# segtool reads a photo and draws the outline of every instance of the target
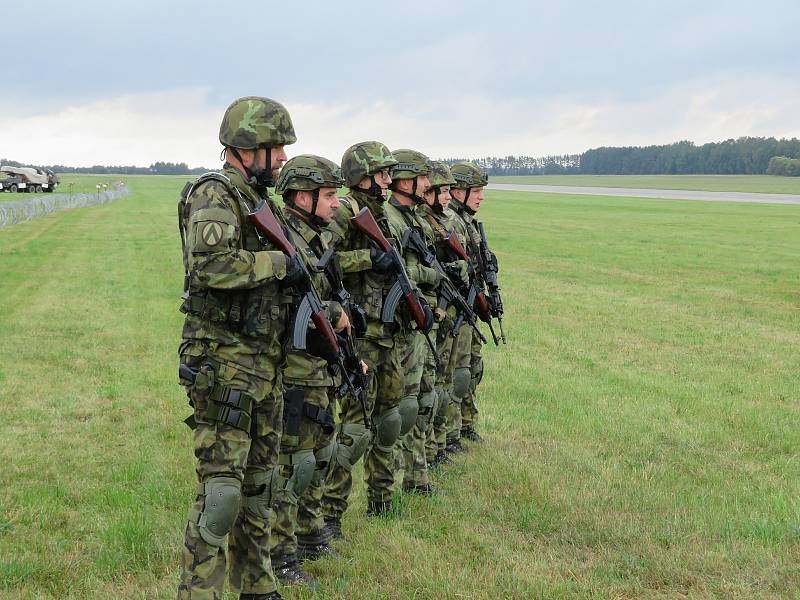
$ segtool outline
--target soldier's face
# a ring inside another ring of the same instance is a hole
[[[283,145],[269,148],[272,174],[273,179],[277,179],[280,169],[287,160],[287,156]],[[261,167],[262,168],[266,168],[266,164]],[[266,154],[265,159],[266,161]]]
[[[450,187],[445,185],[446,186],[440,186],[439,190],[438,203],[442,208],[446,207],[451,199]]]
[[[374,177],[375,181],[379,187],[384,190],[388,189],[392,181],[388,168],[375,172]],[[369,189],[372,184],[372,180],[369,176],[364,178],[359,182],[358,187],[364,189]]]
[[[327,223],[331,222],[335,210],[339,208],[340,204],[337,195],[337,188],[326,188],[328,187],[319,189],[319,196],[316,213],[321,219]]]
[[[430,188],[430,183],[429,179],[427,175],[418,175],[417,178],[417,194],[422,196],[428,192]]]
[[[484,193],[482,187],[474,187],[470,189],[470,193],[468,198],[466,204],[469,208],[475,212],[477,212],[484,198]]]

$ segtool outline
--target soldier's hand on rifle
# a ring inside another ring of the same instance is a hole
[[[362,374],[366,375],[369,369],[368,365],[362,359],[360,362],[361,364]]]
[[[352,327],[350,321],[346,312],[342,310],[342,313],[334,328],[337,333],[339,333],[346,329],[347,335],[351,335]]]
[[[305,271],[300,261],[299,255],[296,254],[286,261],[286,274],[281,281],[283,285],[288,286],[296,285],[305,279]]]
[[[373,270],[379,273],[385,273],[391,270],[394,266],[392,255],[377,248],[373,247],[370,252],[370,256]]]
[[[461,281],[465,287],[469,287],[469,270],[467,262],[463,260],[456,260],[445,265],[445,269],[450,277],[455,281]]]
[[[425,316],[425,320],[424,324],[422,328],[422,332],[426,334],[430,332],[433,326],[434,322],[434,316],[430,306],[424,298],[420,297],[419,300],[423,310]]]

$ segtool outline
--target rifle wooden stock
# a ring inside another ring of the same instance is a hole
[[[290,258],[296,254],[296,250],[285,235],[283,229],[270,208],[266,200],[262,200],[253,212],[249,213],[248,217],[260,233],[266,237],[279,250],[285,254]]]
[[[489,303],[485,295],[481,290],[476,294],[475,301],[475,311],[481,320],[487,323],[490,323],[492,317]]]
[[[368,207],[363,207],[358,214],[353,217],[351,221],[356,228],[363,233],[379,246],[379,248],[385,252],[389,252],[393,249],[390,243],[383,234],[374,217]]]
[[[424,310],[414,291],[404,267],[402,259],[380,229],[374,217],[367,207],[363,207],[351,220],[354,226],[372,240],[382,251],[393,254],[397,270],[397,274],[403,293],[404,298],[413,318],[420,330],[424,330],[427,326]]]
[[[448,247],[462,260],[469,261],[469,258],[458,237],[452,228],[448,235],[444,239]]]

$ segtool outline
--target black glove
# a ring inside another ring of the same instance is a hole
[[[294,286],[300,283],[305,283],[305,270],[302,265],[301,260],[298,254],[295,254],[292,258],[288,259],[286,265],[286,275],[281,281],[284,286]]]
[[[385,273],[392,269],[394,265],[394,261],[390,253],[388,253],[373,247],[370,252],[370,256],[372,264],[372,270],[379,273]]]
[[[424,324],[421,331],[424,333],[429,333],[433,327],[434,321],[434,316],[430,306],[425,300],[424,298],[419,298],[425,317]]]
[[[335,364],[337,360],[337,355],[334,351],[329,342],[323,335],[316,331],[313,330],[308,332],[306,343],[308,353],[314,356],[325,359],[330,364]]]
[[[351,321],[353,329],[353,333],[355,337],[363,337],[367,330],[367,321],[366,312],[359,306],[351,306]]]

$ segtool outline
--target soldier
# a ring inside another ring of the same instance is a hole
[[[336,453],[334,430],[335,382],[326,360],[310,353],[322,340],[317,339],[314,332],[308,332],[308,352],[288,348],[286,365],[283,371],[284,395],[284,427],[279,460],[286,485],[277,492],[273,504],[276,516],[272,534],[271,562],[280,583],[314,584],[313,579],[301,568],[299,559],[311,559],[334,552],[320,532],[324,526],[320,505],[322,484],[332,466]],[[319,233],[331,220],[334,211],[339,208],[337,189],[344,184],[339,166],[323,157],[302,154],[285,163],[274,189],[283,196],[289,237],[312,275],[314,286],[321,299],[328,302],[328,316],[338,333],[350,328],[350,322],[341,305],[332,299],[332,286],[318,262],[328,248]],[[299,554],[298,541],[304,542]],[[332,263],[327,268],[337,268]]]
[[[478,411],[475,402],[475,391],[483,376],[482,343],[477,339],[472,327],[463,327],[454,349],[455,368],[453,378],[456,403],[460,400],[460,415],[452,413],[451,429],[448,434],[448,450],[456,452],[465,450],[458,440],[462,437],[474,442],[479,442],[483,440],[473,427]],[[466,241],[466,248],[472,265],[483,286],[479,251],[480,237],[475,216],[484,198],[483,189],[488,183],[488,176],[476,163],[465,162],[453,165],[450,170],[456,183],[451,186],[452,206],[456,214],[455,225],[458,232]]]
[[[417,330],[414,323],[401,318],[395,339],[403,372],[403,396],[399,406],[402,419],[400,450],[404,472],[403,491],[431,495],[436,491],[429,479],[425,451],[425,438],[436,407],[435,379],[436,363],[433,349],[428,347],[424,338]],[[429,188],[430,160],[422,153],[412,150],[403,149],[392,152],[399,163],[392,168],[392,196],[386,210],[390,225],[396,239],[403,241],[409,229],[416,230],[427,245],[433,241],[433,233],[429,223],[416,214],[417,209],[425,204],[423,196]],[[437,271],[420,263],[418,254],[403,248],[409,278],[419,286],[428,305],[436,307],[437,301],[436,289],[442,277]],[[433,330],[437,327],[434,319]]]
[[[399,361],[394,346],[394,325],[382,322],[381,315],[384,299],[392,284],[393,259],[390,255],[374,247],[373,243],[349,222],[364,206],[371,211],[386,238],[391,237],[384,209],[387,188],[391,182],[389,170],[397,162],[387,147],[380,142],[369,141],[355,144],[346,150],[342,158],[342,170],[345,181],[350,190],[335,213],[327,232],[328,238],[339,256],[346,289],[351,293],[354,312],[360,314],[366,323],[364,332],[358,334],[357,346],[361,357],[369,367],[369,391],[365,415],[361,403],[350,397],[342,398],[337,436],[337,459],[324,491],[323,508],[327,536],[341,539],[341,518],[347,508],[352,486],[352,467],[366,451],[364,469],[368,496],[367,515],[384,514],[390,510],[394,463],[394,446],[399,436],[402,421],[399,411],[402,379]],[[371,418],[372,432],[363,424]]]
[[[277,464],[283,404],[278,382],[291,300],[286,289],[302,275],[300,264],[262,241],[246,216],[262,201],[269,202],[267,189],[286,157],[283,146],[297,141],[289,114],[281,104],[265,97],[244,97],[233,102],[224,114],[219,135],[226,161],[222,172],[203,175],[184,193],[179,208],[180,228],[184,245],[185,299],[181,308],[186,316],[180,348],[180,376],[195,413],[186,421],[192,427],[199,487],[185,530],[178,599],[190,600],[221,599],[227,568],[231,588],[241,591],[241,600],[279,599],[269,557],[270,511],[272,491],[278,480]],[[224,546],[227,538],[229,563]]]
[[[454,464],[445,451],[447,428],[447,413],[453,394],[453,373],[455,365],[451,358],[455,339],[451,334],[457,316],[455,306],[449,306],[440,322],[437,338],[437,355],[439,359],[435,382],[436,400],[432,425],[428,430],[426,445],[426,457],[430,467]],[[429,223],[433,236],[432,245],[438,259],[450,271],[452,280],[468,285],[467,265],[465,261],[457,259],[446,246],[445,239],[453,228],[454,212],[448,206],[451,199],[450,188],[455,182],[447,165],[434,160],[431,167],[429,190],[423,195],[425,203],[417,208],[418,216]],[[463,245],[466,241],[460,240]]]

